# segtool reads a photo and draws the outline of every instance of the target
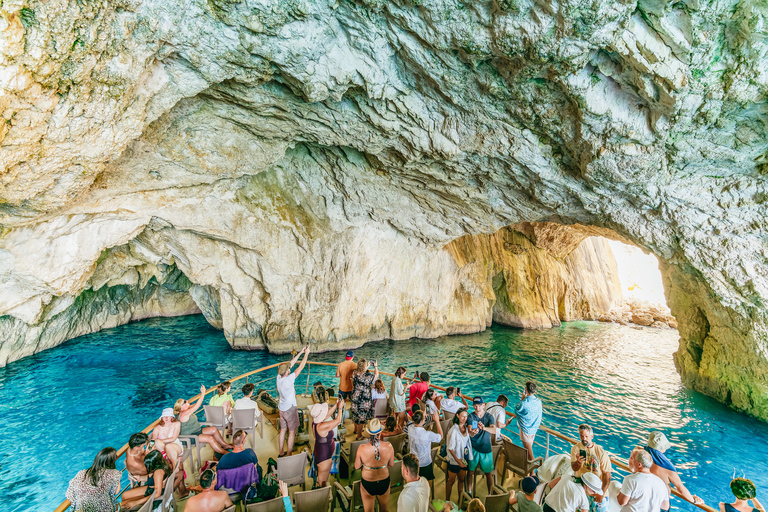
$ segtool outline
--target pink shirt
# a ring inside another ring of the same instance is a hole
[[[429,383],[420,381],[411,385],[409,389],[408,407],[410,411],[414,403],[424,395],[429,388]]]

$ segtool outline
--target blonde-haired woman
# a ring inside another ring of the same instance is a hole
[[[351,401],[350,415],[355,424],[356,441],[362,439],[362,430],[367,421],[373,418],[374,414],[374,403],[372,397],[372,389],[375,382],[379,376],[377,361],[372,362],[375,370],[373,374],[368,371],[370,363],[364,359],[360,359],[353,375],[353,389]]]
[[[200,442],[209,444],[214,451],[220,454],[224,454],[233,448],[233,445],[225,441],[216,427],[211,426],[203,427],[200,423],[195,413],[201,408],[206,391],[205,386],[201,385],[199,398],[194,405],[184,399],[178,399],[174,406],[174,412],[180,424],[180,430],[179,435],[188,436],[198,436]]]

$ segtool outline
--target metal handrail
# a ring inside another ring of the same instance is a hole
[[[546,449],[548,459],[550,448],[550,436],[573,445],[577,444],[579,441],[542,425],[539,429],[547,434],[547,442],[546,447],[535,441],[534,443]],[[247,381],[248,377],[277,367],[284,362],[280,362],[228,379],[230,383],[243,379]],[[672,489],[672,494],[684,501],[707,512],[720,512],[704,503],[694,503],[685,499],[679,491]],[[307,394],[309,389],[310,374],[312,365],[338,367],[338,363],[331,363],[307,361],[308,368],[307,375]],[[631,472],[626,461],[614,456],[610,456],[610,461],[623,471]],[[70,507],[71,502],[65,499],[53,512],[64,512]],[[141,432],[149,434],[154,427],[161,421],[157,419]],[[117,451],[118,459],[126,453],[128,449],[127,443]],[[445,387],[435,385],[430,383],[431,387],[445,392]],[[205,395],[213,392],[219,384],[207,389]],[[383,372],[379,370],[379,374],[395,377],[393,373]],[[516,418],[515,414],[505,410],[506,415],[511,418]],[[187,400],[192,402],[200,397],[200,393]],[[471,397],[461,394],[462,398],[471,400]],[[260,383],[270,379],[262,379]],[[407,380],[416,380],[405,378]]]

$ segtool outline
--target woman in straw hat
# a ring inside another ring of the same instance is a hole
[[[388,512],[388,502],[390,491],[389,467],[394,466],[394,449],[389,442],[381,441],[380,437],[383,427],[380,421],[375,418],[368,421],[363,434],[369,438],[370,442],[359,447],[357,453],[355,464],[356,469],[362,469],[361,494],[365,512],[373,512],[376,499],[378,500],[380,512]]]
[[[314,404],[310,410],[310,414],[313,418],[312,429],[314,435],[315,443],[313,452],[314,462],[317,468],[317,487],[326,487],[332,464],[332,458],[335,449],[334,430],[342,421],[343,415],[344,400],[338,400],[334,406],[329,408],[328,402],[318,403]],[[337,409],[339,410],[336,419],[331,419],[332,415]]]

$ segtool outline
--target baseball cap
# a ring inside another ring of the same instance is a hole
[[[540,482],[539,478],[536,476],[527,476],[522,480],[521,485],[522,490],[526,494],[530,494],[535,492]]]
[[[473,405],[482,404],[485,402],[481,396],[475,396],[472,401]]]
[[[352,359],[354,354],[355,353],[351,350],[346,353],[346,359]]]

